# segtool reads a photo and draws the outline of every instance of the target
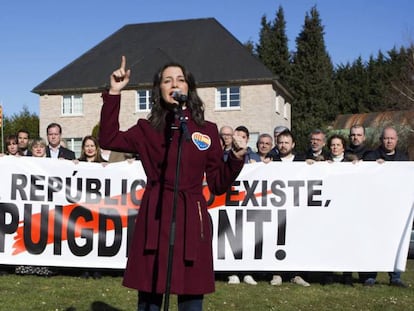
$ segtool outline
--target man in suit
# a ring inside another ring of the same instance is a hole
[[[46,149],[46,157],[51,158],[61,158],[71,160],[76,159],[75,154],[73,151],[61,146],[61,138],[62,130],[61,126],[57,123],[50,123],[47,128],[47,135],[48,145]]]
[[[310,159],[316,161],[324,161],[328,158],[328,154],[325,150],[326,142],[326,135],[322,130],[316,129],[311,132],[310,137],[310,146],[305,156],[307,160]]]
[[[20,129],[17,133],[18,142],[18,146],[19,150],[23,156],[30,156],[31,154],[29,149],[29,145],[30,135],[28,130],[24,129]]]

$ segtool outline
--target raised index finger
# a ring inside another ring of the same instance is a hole
[[[122,54],[121,60],[121,64],[120,69],[124,70],[125,72],[126,62],[126,57],[123,55]]]

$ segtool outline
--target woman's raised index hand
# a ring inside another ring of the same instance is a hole
[[[130,69],[126,70],[126,57],[122,56],[121,60],[121,64],[120,67],[111,74],[110,83],[110,88],[109,93],[113,95],[119,95],[122,89],[128,84],[130,77]]]
[[[120,68],[125,71],[126,63],[126,58],[123,54],[121,57],[121,66]]]

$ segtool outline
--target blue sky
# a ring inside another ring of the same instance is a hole
[[[266,15],[268,20],[274,20],[275,14],[280,4],[284,9],[290,50],[295,50],[295,40],[303,26],[305,14],[316,4],[325,30],[325,43],[334,65],[353,61],[360,56],[365,60],[379,51],[387,52],[394,47],[407,46],[414,42],[414,0],[348,0],[344,1],[334,0],[254,0],[219,0],[201,1],[195,0],[157,1],[121,0],[114,1],[100,0],[73,0],[67,1],[45,0],[17,0],[11,1],[3,0],[0,5],[0,36],[1,40],[0,57],[0,103],[6,116],[21,112],[25,105],[32,112],[39,113],[39,97],[30,91],[40,83],[90,49],[126,24],[153,22],[185,19],[214,17],[242,43],[249,41],[257,42],[260,29],[261,16]]]

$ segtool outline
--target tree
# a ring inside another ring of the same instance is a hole
[[[256,56],[255,52],[254,43],[252,40],[249,40],[243,44],[252,55]]]
[[[332,62],[326,50],[324,39],[324,30],[316,6],[310,9],[310,14],[306,13],[303,29],[296,39],[296,51],[293,57],[291,81],[290,79],[289,84],[293,91],[294,99],[292,105],[292,128],[297,138],[297,146],[303,149],[308,146],[308,142],[307,138],[309,134],[313,129],[326,127],[336,116],[337,106],[335,99],[335,92],[333,80],[334,74]]]
[[[406,110],[414,108],[414,45],[412,45],[406,49],[401,47],[399,52],[394,49],[388,52],[390,59],[393,64],[393,69],[394,71],[390,83],[390,87],[389,93],[386,94],[387,100],[395,103],[392,108],[395,110]]]
[[[5,137],[12,134],[16,134],[20,129],[25,129],[29,131],[31,137],[39,137],[39,118],[36,114],[29,111],[27,106],[24,106],[22,111],[18,114],[14,114],[10,117],[5,117],[3,121],[4,129],[4,135]]]
[[[288,48],[288,39],[286,35],[286,25],[283,8],[279,6],[274,22],[268,22],[265,16],[262,17],[259,44],[256,45],[256,53],[261,60],[274,74],[278,76],[283,83],[288,83],[290,72],[290,54]]]
[[[368,80],[369,86],[368,95],[366,99],[366,106],[368,110],[373,112],[378,111],[382,111],[387,110],[387,103],[385,100],[385,95],[387,92],[390,79],[388,72],[390,66],[386,58],[383,53],[379,50],[376,60],[372,55],[369,59],[367,66]]]
[[[335,85],[335,91],[336,101],[338,104],[338,114],[351,114],[369,112],[369,111],[365,105],[366,99],[368,95],[368,76],[366,68],[360,56],[351,64],[341,65],[336,68],[334,81]]]

